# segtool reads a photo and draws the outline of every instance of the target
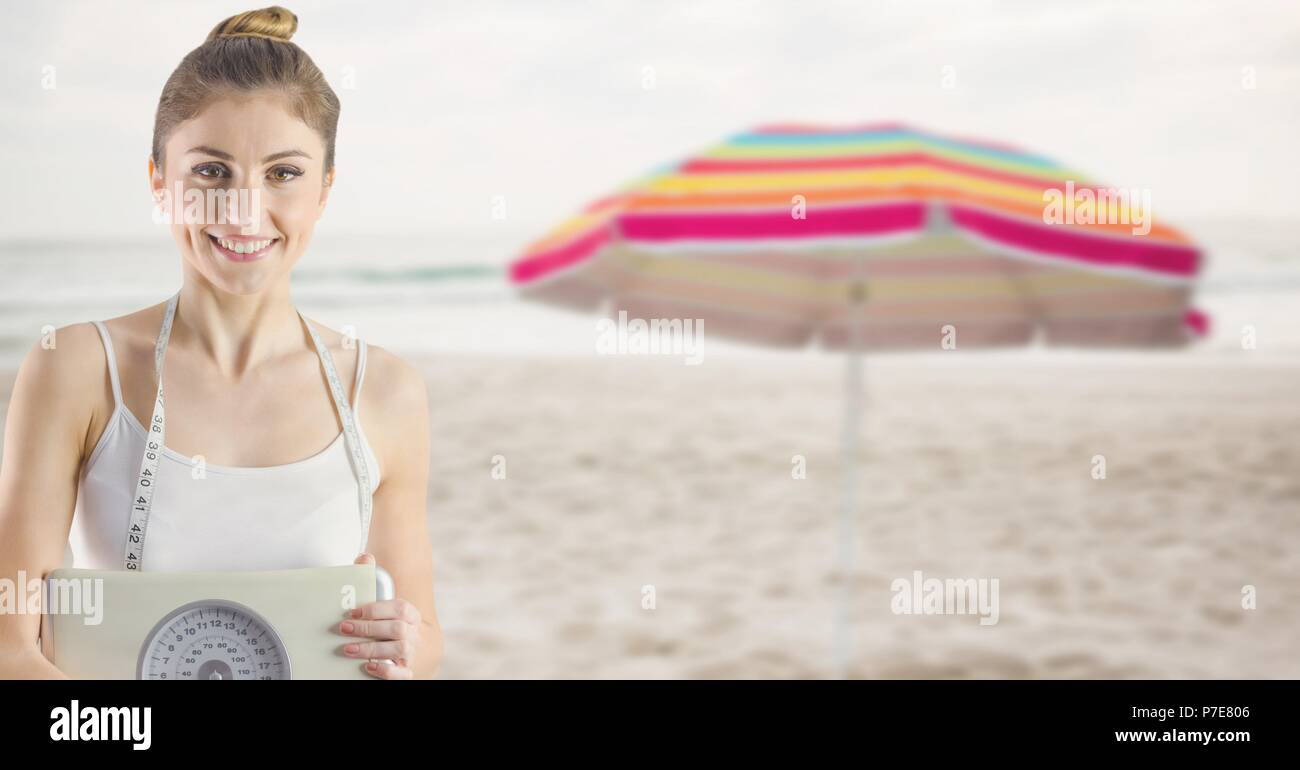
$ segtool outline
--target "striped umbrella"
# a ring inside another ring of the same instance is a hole
[[[851,546],[862,350],[1023,345],[1035,339],[1063,346],[1175,347],[1206,331],[1206,317],[1188,306],[1202,260],[1199,251],[1182,233],[1150,218],[1149,195],[1101,186],[1052,160],[1001,144],[944,136],[899,125],[840,127],[773,125],[746,132],[683,162],[659,170],[592,204],[535,242],[509,267],[510,281],[528,298],[589,310],[625,311],[632,319],[703,319],[708,333],[767,345],[802,346],[811,343],[849,351],[844,449],[848,472],[840,519],[839,566],[847,574]],[[846,653],[842,601],[835,642],[842,672]]]

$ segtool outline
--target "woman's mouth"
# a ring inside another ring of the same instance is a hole
[[[214,248],[219,252],[232,261],[241,262],[247,262],[264,258],[281,239],[259,239],[220,237],[209,234],[208,236]]]

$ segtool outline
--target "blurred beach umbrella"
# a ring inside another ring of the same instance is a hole
[[[797,347],[812,344],[847,352],[844,449],[846,479],[837,549],[842,591],[847,591],[860,412],[861,352],[876,350],[931,350],[1023,345],[1038,339],[1049,345],[1151,348],[1179,346],[1205,331],[1207,319],[1188,305],[1202,257],[1186,236],[1151,217],[1149,192],[1102,186],[1052,160],[1001,144],[943,136],[900,125],[837,127],[775,124],[739,134],[699,155],[657,171],[592,204],[529,246],[510,266],[509,279],[524,297],[585,310],[643,319],[703,319],[707,334],[765,345]],[[836,663],[842,674],[846,659],[846,606],[841,601],[836,621]]]

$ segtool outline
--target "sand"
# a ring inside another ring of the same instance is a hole
[[[986,362],[972,356],[939,364],[895,360],[869,368],[852,617],[854,639],[851,675],[859,677],[1293,677],[1300,674],[1294,643],[1300,632],[1300,458],[1296,368],[1188,365],[1176,358],[1152,365]],[[760,360],[710,360],[696,368],[666,359],[615,357],[560,361],[447,359],[429,365],[435,437],[430,509],[449,677],[831,677],[834,523],[839,500],[842,367],[836,358],[794,355]],[[968,615],[898,615],[890,610],[891,582],[916,571],[942,578],[999,578],[1001,615],[995,626]],[[807,479],[792,479],[792,456],[807,457]],[[506,458],[507,479],[491,478],[492,456]],[[1242,588],[1256,586],[1257,609],[1242,609]],[[1106,456],[1106,479],[1093,480],[1093,457]],[[655,587],[655,609],[642,608],[642,586]]]
[[[956,354],[949,358],[886,357],[868,362],[856,547],[853,553],[851,676],[870,678],[1294,678],[1300,675],[1300,447],[1300,368],[1283,362],[1167,356],[1121,363],[1104,359]],[[831,630],[836,583],[832,569],[841,479],[842,364],[835,356],[798,354],[709,359],[687,367],[678,359],[626,356],[509,358],[466,355],[418,359],[430,383],[433,449],[428,505],[447,678],[819,678],[833,676]],[[918,570],[926,577],[999,580],[999,622],[982,626],[975,614],[895,614],[891,583]],[[806,458],[806,479],[792,478],[794,456]],[[1106,479],[1093,479],[1096,455],[1106,457]],[[1254,586],[1256,608],[1242,608],[1244,586]],[[0,377],[0,398],[7,399],[13,373]]]

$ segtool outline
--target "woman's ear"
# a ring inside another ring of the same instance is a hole
[[[153,157],[148,158],[148,173],[150,180],[151,191],[155,201],[159,203],[165,188],[165,184],[161,169],[157,166]]]
[[[151,156],[148,160],[148,172],[152,197],[154,202],[153,215],[156,224],[169,223],[169,208],[165,203],[166,191],[164,178],[161,170]]]
[[[335,181],[335,168],[332,168],[325,174],[318,205],[318,219],[323,215],[329,195]]]

